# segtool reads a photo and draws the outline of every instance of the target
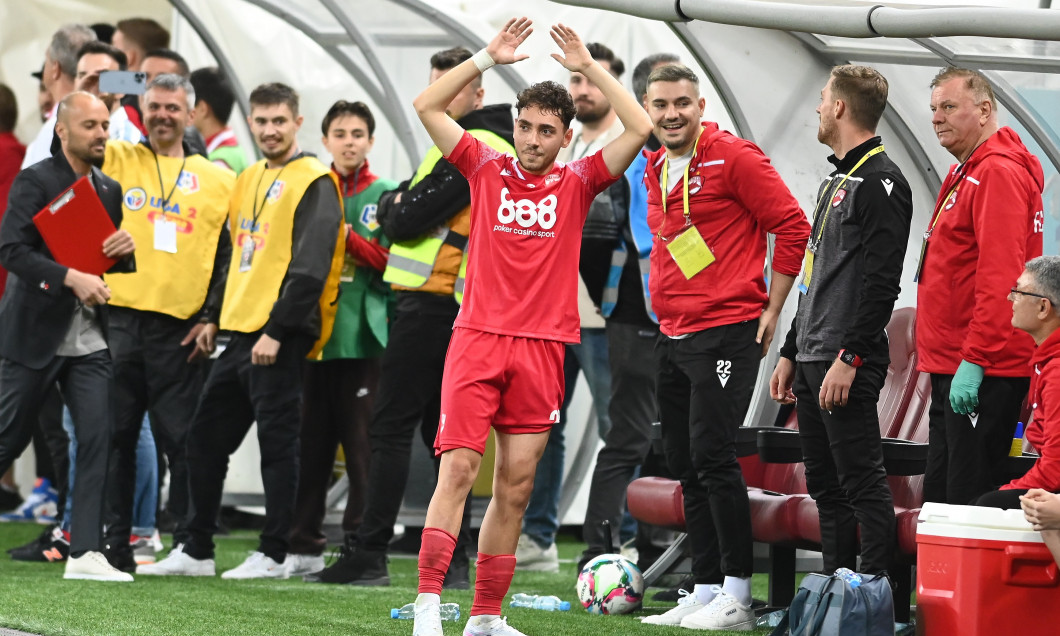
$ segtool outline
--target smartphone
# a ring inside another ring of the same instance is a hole
[[[134,94],[139,95],[144,93],[146,89],[146,73],[142,72],[124,71],[105,71],[100,73],[99,84],[99,92],[109,94]]]

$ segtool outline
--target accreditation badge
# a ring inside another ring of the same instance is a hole
[[[923,236],[917,268],[914,277],[914,283],[919,283],[919,280],[922,274],[923,266],[929,239],[931,235],[931,231],[929,229]]]
[[[250,270],[252,265],[255,249],[255,243],[253,237],[250,235],[245,235],[240,255],[239,268],[239,272],[246,272]]]
[[[340,274],[340,283],[352,283],[355,277],[357,266],[356,260],[347,253],[344,257],[343,267]]]
[[[154,219],[154,235],[153,246],[155,250],[174,254],[177,253],[177,238],[176,223],[166,219],[162,214]]]
[[[698,229],[694,226],[689,228],[666,245],[673,259],[688,280],[710,265],[717,259],[706,244]]]
[[[805,252],[803,267],[803,272],[801,280],[798,285],[799,292],[806,296],[811,281],[814,261],[814,252],[808,249]]]

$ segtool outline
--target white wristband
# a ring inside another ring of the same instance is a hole
[[[488,69],[496,64],[496,62],[485,48],[483,48],[472,56],[472,60],[476,66],[480,73],[484,73]]]

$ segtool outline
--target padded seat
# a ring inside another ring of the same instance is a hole
[[[660,477],[642,477],[631,482],[627,489],[627,506],[632,516],[638,520],[654,525],[683,532],[686,530],[683,503],[683,490],[679,481]]]

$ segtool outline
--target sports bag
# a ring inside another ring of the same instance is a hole
[[[787,619],[790,636],[894,636],[893,597],[889,579],[885,575],[864,576],[864,580],[859,587],[852,587],[844,580],[835,575],[831,576],[809,573],[803,580],[790,606]],[[773,631],[774,636],[785,633],[783,624]]]

